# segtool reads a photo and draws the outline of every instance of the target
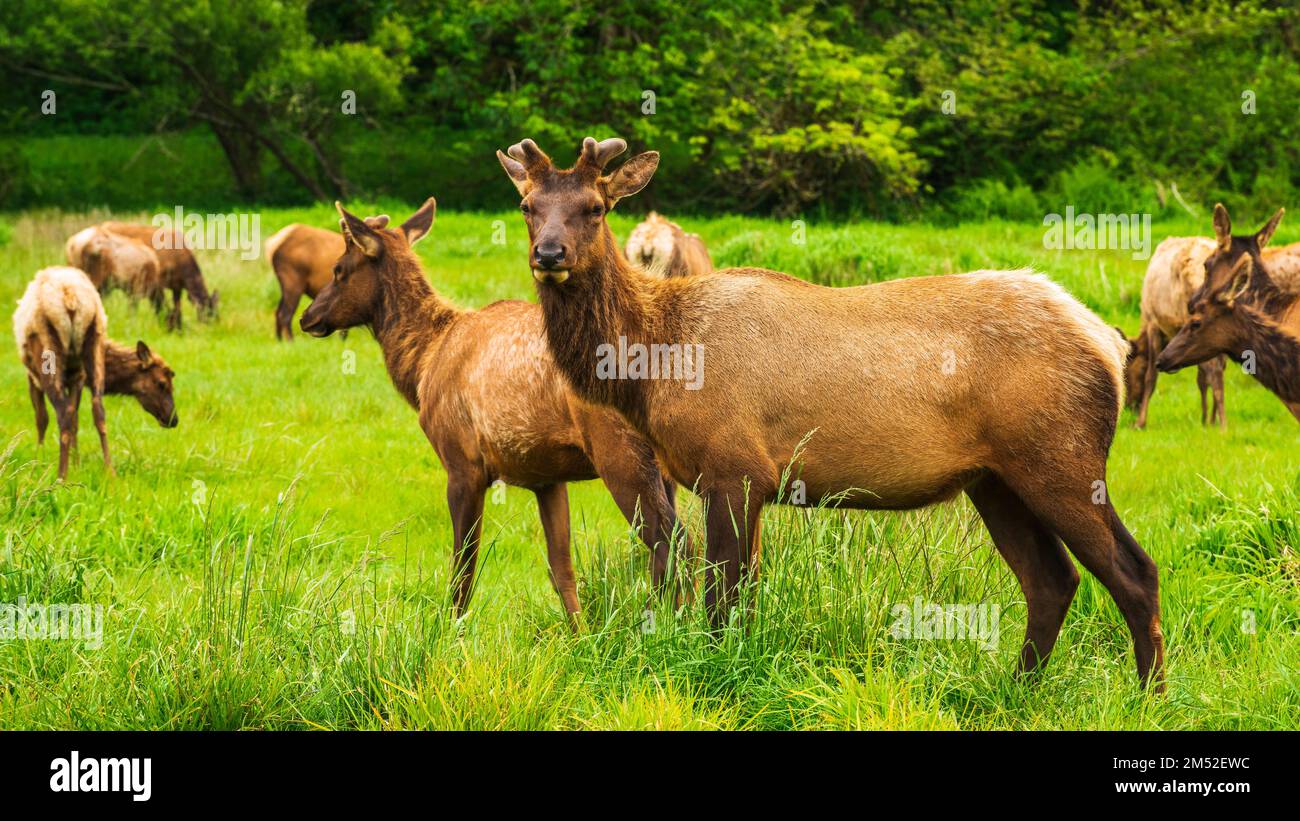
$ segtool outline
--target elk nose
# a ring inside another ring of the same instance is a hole
[[[535,249],[534,254],[537,265],[545,269],[555,268],[564,262],[565,254],[563,246],[557,243],[552,244],[539,244]]]

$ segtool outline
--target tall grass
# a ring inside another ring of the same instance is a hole
[[[1234,369],[1228,376],[1229,431],[1202,430],[1192,376],[1162,377],[1145,433],[1121,423],[1108,480],[1120,513],[1160,566],[1170,689],[1162,699],[1138,691],[1129,636],[1108,593],[1086,573],[1049,666],[1036,683],[1011,675],[1024,629],[1023,597],[967,501],[898,514],[772,507],[764,513],[762,573],[743,593],[747,613],[716,634],[708,630],[699,597],[677,610],[650,590],[647,558],[598,482],[573,488],[574,549],[586,630],[572,634],[547,581],[541,533],[531,495],[514,489],[488,502],[479,582],[471,612],[454,621],[447,599],[451,532],[444,500],[445,478],[410,411],[392,390],[374,342],[362,331],[341,339],[274,342],[272,312],[278,295],[264,262],[240,262],[234,253],[202,252],[203,270],[224,295],[221,318],[172,334],[145,308],[132,312],[120,293],[107,300],[110,336],[145,339],[176,368],[181,428],[163,431],[127,399],[109,399],[109,432],[120,475],[109,479],[88,447],[63,487],[54,482],[52,449],[36,448],[22,370],[16,360],[0,372],[0,602],[95,603],[107,609],[102,647],[74,641],[0,640],[0,728],[472,728],[476,729],[787,728],[1294,728],[1300,715],[1300,518],[1299,429],[1275,399]],[[981,267],[1031,265],[1047,272],[1109,319],[1134,330],[1142,264],[1119,252],[1045,252],[1039,226],[997,222],[942,229],[923,226],[806,225],[806,245],[793,244],[790,224],[721,217],[691,221],[723,263],[767,264],[824,282],[846,283]],[[436,287],[465,306],[532,295],[517,215],[443,212],[420,250]],[[47,212],[11,215],[12,240],[0,250],[0,297],[12,303],[37,267],[59,261],[63,239],[96,215]],[[996,643],[908,639],[895,633],[893,607],[916,601],[996,607],[1001,616]],[[291,220],[331,224],[324,207],[262,212],[264,237]],[[682,493],[686,521],[700,544],[698,503]],[[356,206],[402,218],[410,206],[383,201]],[[698,586],[703,570],[697,557],[682,569]],[[507,224],[505,246],[490,241],[498,218]],[[355,374],[339,367],[345,350],[356,354]]]

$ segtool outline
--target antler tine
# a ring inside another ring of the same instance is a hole
[[[529,174],[542,170],[551,166],[551,160],[537,145],[533,140],[527,138],[511,146],[507,150],[508,155],[521,163]]]
[[[599,142],[588,135],[583,141],[579,159],[580,163],[589,165],[599,172],[604,170],[605,166],[615,157],[627,150],[627,142],[617,137],[603,140]]]

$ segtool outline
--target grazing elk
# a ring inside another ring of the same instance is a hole
[[[97,226],[93,226],[74,236],[68,243],[68,263],[84,271],[102,295],[115,288],[125,291],[133,301],[141,297],[147,297],[157,311],[161,312],[164,293],[160,264],[157,254],[150,247]]]
[[[420,424],[448,475],[447,495],[456,545],[453,601],[456,613],[464,612],[472,591],[486,491],[497,479],[535,492],[547,545],[552,581],[572,624],[579,624],[579,605],[571,560],[567,482],[602,478],[624,516],[639,528],[639,537],[652,549],[652,577],[657,588],[668,588],[669,553],[677,520],[674,504],[675,489],[663,476],[648,445],[610,410],[588,406],[571,395],[547,351],[539,308],[523,301],[500,301],[478,310],[461,310],[439,296],[429,284],[411,246],[431,229],[436,203],[432,198],[396,230],[387,228],[387,216],[359,219],[338,205],[346,249],[332,269],[332,278],[300,318],[301,330],[318,338],[357,325],[369,325],[380,344],[390,377],[401,395],[418,411]]]
[[[1141,298],[1141,326],[1137,337],[1131,341],[1132,351],[1126,366],[1128,405],[1137,411],[1136,428],[1146,428],[1148,407],[1157,380],[1156,357],[1187,320],[1187,301],[1204,280],[1204,263],[1216,247],[1212,240],[1200,237],[1173,237],[1160,242],[1151,258],[1144,279]],[[1226,429],[1224,397],[1224,363],[1221,357],[1201,363],[1198,367],[1197,382],[1200,391],[1203,426],[1215,421]],[[1207,406],[1207,391],[1213,395],[1213,406]]]
[[[192,250],[188,246],[181,230],[117,222],[104,222],[100,227],[149,247],[158,255],[163,288],[172,292],[172,307],[168,317],[168,327],[180,330],[182,323],[181,300],[182,293],[188,294],[200,320],[211,320],[217,316],[219,305],[219,291],[209,292]]]
[[[177,421],[172,394],[172,371],[161,358],[154,355],[142,341],[133,349],[115,344],[105,336],[106,320],[99,294],[85,273],[75,268],[54,267],[41,270],[27,288],[13,317],[15,339],[28,374],[29,392],[35,414],[38,443],[43,443],[49,419],[45,404],[46,398],[54,408],[60,436],[59,481],[66,479],[69,452],[76,447],[79,408],[83,389],[89,387],[92,398],[92,414],[101,444],[105,466],[112,473],[103,402],[104,393],[133,395],[165,427],[174,427]]]
[[[605,217],[610,207],[645,187],[659,163],[656,151],[637,155],[608,175],[604,167],[626,148],[625,141],[585,139],[575,167],[559,170],[530,139],[497,156],[520,195],[530,238],[529,257],[552,357],[580,399],[618,409],[648,440],[675,481],[698,488],[705,502],[707,543],[706,603],[714,626],[724,623],[746,571],[757,571],[761,507],[792,498],[780,490],[786,469],[810,500],[854,508],[905,509],[935,504],[965,491],[1021,585],[1029,610],[1019,669],[1034,672],[1050,654],[1080,578],[1062,542],[1108,589],[1130,628],[1141,681],[1163,687],[1157,567],[1127,531],[1105,491],[1106,462],[1123,399],[1125,343],[1116,332],[1047,278],[1026,271],[990,272],[896,280],[852,288],[826,288],[777,272],[748,268],[673,279],[657,279],[634,269],[620,254]],[[612,346],[699,345],[708,356],[702,385],[695,391],[673,379],[619,379],[599,370],[603,352]]]
[[[303,294],[313,301],[331,280],[334,262],[345,253],[344,239],[336,232],[295,223],[285,227],[267,240],[264,245],[265,254],[280,285],[281,299],[276,311],[276,339],[292,340],[292,320]]]
[[[713,270],[713,264],[706,248],[698,235],[685,233],[679,226],[652,211],[643,222],[638,225],[629,236],[625,253],[630,261],[641,266],[646,272],[666,277],[673,277],[707,273]]]

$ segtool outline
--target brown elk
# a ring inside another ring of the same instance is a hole
[[[1187,320],[1187,301],[1204,279],[1204,262],[1214,250],[1214,241],[1201,237],[1172,237],[1161,242],[1151,257],[1144,279],[1141,298],[1141,326],[1137,337],[1132,340],[1132,352],[1126,367],[1128,405],[1137,411],[1136,427],[1144,428],[1147,422],[1148,406],[1157,382],[1156,357]],[[1198,365],[1197,383],[1201,395],[1202,425],[1217,421],[1221,427],[1226,427],[1222,358],[1216,358]],[[1207,392],[1212,394],[1213,406],[1207,406]]]
[[[428,232],[434,218],[435,202],[432,198],[396,230],[387,228],[387,216],[359,219],[337,204],[347,248],[332,269],[332,279],[299,319],[302,331],[320,338],[347,327],[369,326],[380,343],[390,377],[400,394],[418,411],[420,424],[448,475],[447,495],[456,543],[453,601],[456,612],[464,612],[472,590],[486,491],[497,479],[535,492],[547,545],[552,582],[572,623],[578,625],[580,609],[569,547],[568,482],[602,478],[624,516],[638,527],[639,537],[652,549],[652,578],[659,589],[668,589],[669,553],[677,520],[673,488],[660,471],[650,447],[610,410],[591,407],[576,399],[566,387],[547,350],[538,306],[518,301],[499,301],[479,310],[461,310],[439,296],[429,284],[411,246]]]
[[[1210,357],[1228,354],[1245,365],[1248,372],[1281,399],[1291,413],[1300,421],[1300,339],[1246,300],[1252,278],[1259,275],[1249,255],[1243,255],[1232,271],[1233,279],[1225,288],[1200,294],[1191,309],[1191,319],[1160,355],[1156,363],[1162,371],[1172,372]]]
[[[1131,629],[1139,678],[1161,688],[1163,656],[1156,566],[1122,524],[1105,490],[1106,464],[1122,401],[1125,342],[1112,329],[1051,281],[1026,271],[990,272],[896,280],[852,288],[827,288],[772,271],[748,268],[673,279],[657,279],[632,268],[620,254],[605,217],[611,206],[645,187],[659,163],[656,151],[639,154],[608,175],[604,166],[627,147],[621,139],[585,140],[575,167],[562,171],[529,139],[497,157],[519,192],[530,237],[529,256],[552,356],[580,399],[618,409],[648,440],[675,481],[698,488],[705,502],[707,545],[706,603],[714,626],[724,623],[745,572],[757,570],[761,508],[766,503],[792,501],[781,489],[783,473],[801,482],[806,500],[869,510],[924,507],[966,492],[1022,587],[1029,611],[1019,670],[1036,671],[1050,654],[1080,578],[1062,542],[1107,588]],[[598,370],[602,351],[613,345],[700,345],[707,355],[705,378],[697,391],[670,379],[612,379]]]
[[[629,235],[625,253],[630,261],[639,265],[649,273],[667,277],[683,276],[707,273],[713,270],[713,264],[704,243],[698,235],[686,233],[676,224],[653,211]]]
[[[331,280],[334,263],[344,252],[344,239],[336,232],[295,223],[285,227],[267,240],[264,246],[266,256],[279,283],[281,299],[276,311],[276,339],[292,340],[292,320],[303,294],[313,301]]]
[[[29,395],[34,409],[38,443],[43,443],[49,419],[45,399],[54,407],[60,436],[59,481],[66,479],[69,453],[76,447],[79,408],[83,389],[89,387],[92,398],[92,415],[100,439],[104,462],[109,472],[113,472],[107,437],[103,395],[118,393],[134,396],[165,427],[174,427],[177,422],[172,394],[172,371],[161,358],[154,355],[142,341],[133,350],[106,339],[106,321],[100,296],[87,276],[76,268],[56,267],[39,271],[23,295],[13,319],[15,339],[28,374]]]
[[[118,222],[104,222],[100,227],[143,244],[154,250],[158,257],[163,288],[172,292],[172,306],[167,319],[169,328],[181,329],[182,323],[181,300],[182,293],[187,294],[201,320],[214,319],[218,313],[220,297],[217,290],[209,292],[193,252],[188,246],[181,230]],[[160,298],[156,305],[161,306]]]
[[[1247,371],[1279,397],[1300,421],[1300,295],[1277,286],[1262,250],[1285,212],[1280,209],[1257,234],[1232,237],[1229,217],[1222,205],[1216,205],[1215,222],[1217,244],[1214,254],[1207,260],[1205,282],[1192,296],[1188,306],[1189,320],[1156,360],[1156,366],[1167,373],[1224,353],[1244,363]]]

